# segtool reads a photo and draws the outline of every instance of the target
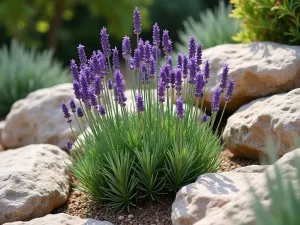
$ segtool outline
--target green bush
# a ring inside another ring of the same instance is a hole
[[[260,41],[269,41],[287,44],[300,45],[300,1],[298,0],[231,0],[235,7],[231,15],[233,17],[243,20],[241,26],[241,30],[234,38],[234,40],[243,42]]]
[[[238,32],[239,28],[239,21],[228,16],[232,9],[231,5],[226,6],[224,1],[220,1],[218,7],[214,11],[209,9],[204,12],[205,13],[200,13],[200,17],[198,21],[197,21],[190,17],[184,22],[184,31],[179,31],[180,43],[176,43],[176,49],[180,52],[187,52],[189,41],[188,43],[188,39],[191,35],[195,37],[196,41],[201,43],[207,48],[213,47],[220,44],[233,43],[232,37]]]
[[[0,50],[0,116],[5,116],[9,111],[13,103],[20,99],[26,97],[29,93],[39,89],[51,86],[59,83],[68,82],[68,72],[62,68],[61,64],[58,63],[53,60],[53,53],[50,51],[38,52],[34,49],[27,51],[24,46],[15,41],[12,41],[9,50],[7,46],[3,46]]]
[[[83,45],[78,46],[80,63],[79,68],[74,60],[70,63],[73,76],[74,93],[80,104],[76,106],[74,100],[70,100],[70,104],[62,103],[62,108],[65,117],[72,128],[72,118],[79,124],[84,137],[74,144],[75,150],[71,152],[72,157],[71,172],[80,182],[78,188],[100,203],[104,203],[114,209],[129,209],[142,201],[155,201],[171,193],[175,193],[183,186],[194,181],[200,175],[207,172],[216,172],[219,164],[219,157],[222,147],[219,136],[212,129],[216,119],[223,90],[226,103],[230,100],[234,84],[231,79],[227,86],[228,67],[224,65],[222,84],[215,90],[212,104],[213,111],[210,118],[202,111],[204,87],[209,75],[209,64],[205,63],[202,74],[197,68],[201,65],[201,48],[191,48],[191,52],[182,65],[178,64],[176,68],[172,67],[170,45],[171,41],[164,31],[164,43],[168,43],[168,47],[164,46],[167,63],[159,68],[158,64],[159,58],[152,57],[159,54],[157,50],[153,51],[150,57],[150,43],[139,41],[139,48],[134,50],[134,60],[129,50],[125,51],[130,42],[128,38],[124,37],[123,52],[127,67],[126,73],[130,81],[135,84],[130,92],[136,100],[132,105],[127,105],[124,79],[119,67],[118,49],[114,48],[113,57],[109,54],[108,38],[104,27],[101,31],[102,51],[95,51],[89,60],[86,56]],[[84,117],[91,130],[87,131],[81,121]],[[199,101],[201,108],[194,107],[194,99]],[[72,150],[72,142],[67,141],[67,148]],[[144,52],[143,57],[139,57],[139,53],[142,48]],[[182,97],[188,100],[184,105]],[[73,114],[69,113],[69,106]],[[174,103],[176,98],[176,107]]]

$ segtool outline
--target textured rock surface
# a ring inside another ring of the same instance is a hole
[[[17,221],[19,222],[6,223],[3,225],[113,225],[112,223],[104,221],[100,221],[92,219],[82,219],[76,216],[72,216],[62,213],[58,214],[50,214],[46,216],[39,218],[34,219],[30,221],[25,222]]]
[[[69,177],[68,172],[66,169],[66,163],[68,163],[68,155],[56,146],[45,144],[41,144],[37,145],[28,145],[28,146],[13,150],[8,150],[0,153],[0,223],[31,219],[42,216],[49,213],[55,208],[63,204],[67,199],[69,192]]]
[[[277,95],[267,98],[256,100],[242,107],[228,119],[226,126],[223,133],[223,139],[226,140],[226,146],[234,155],[250,158],[257,158],[260,153],[267,154],[267,148],[266,141],[269,140],[276,141],[278,145],[278,148],[274,148],[279,157],[299,146],[300,128],[300,88],[298,88],[285,94]]]
[[[234,225],[238,224],[243,225],[252,225],[256,224],[256,219],[251,205],[253,198],[253,194],[247,190],[239,192],[229,203],[209,214],[201,220],[195,223],[195,225]],[[285,155],[280,159],[276,163],[280,169],[282,178],[289,179],[294,186],[294,190],[297,191],[296,195],[300,196],[300,187],[296,185],[299,183],[294,181],[298,180],[297,174],[295,167],[298,163],[295,156],[300,157],[300,148]],[[256,179],[253,186],[263,205],[268,209],[270,206],[270,195],[267,186],[265,176],[263,176],[263,179]],[[269,166],[265,173],[268,173],[271,178],[275,178],[274,165]]]
[[[228,62],[230,69],[230,75],[234,80],[236,84],[232,100],[227,106],[227,110],[234,111],[243,105],[254,99],[278,93],[286,92],[300,86],[300,46],[291,46],[268,42],[254,42],[256,43],[244,44],[226,44],[207,49],[203,51],[203,56],[204,60],[208,59],[211,63],[211,77],[206,88],[207,93],[205,97],[206,108],[210,108],[211,94],[214,89],[219,85],[223,65]]]
[[[191,225],[200,220],[214,211],[232,200],[237,193],[248,188],[249,184],[252,180],[257,179],[262,176],[262,173],[249,173],[227,172],[216,174],[211,173],[205,174],[199,177],[196,182],[186,186],[181,189],[177,194],[175,202],[173,204],[171,217],[173,225]]]
[[[25,98],[14,103],[10,112],[7,116],[5,125],[1,135],[1,142],[5,148],[14,148],[32,144],[46,143],[56,145],[64,149],[65,147],[66,140],[71,139],[72,141],[74,137],[61,111],[61,101],[68,101],[73,95],[72,84],[61,84],[56,86],[39,90],[31,93]],[[76,123],[73,123],[74,132],[78,131]]]
[[[241,167],[233,170],[233,172],[246,173],[261,173],[265,171],[268,167],[267,165],[251,165],[249,166]]]

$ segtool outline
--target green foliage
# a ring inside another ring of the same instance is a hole
[[[27,96],[30,92],[60,83],[67,82],[68,80],[67,76],[68,72],[62,68],[60,64],[53,60],[51,51],[38,52],[34,49],[27,51],[24,46],[15,41],[12,41],[9,50],[7,46],[3,46],[0,50],[0,116],[5,116],[9,111],[14,102]]]
[[[281,170],[276,164],[273,165],[274,169],[272,175],[266,171],[267,189],[268,187],[269,197],[271,201],[269,207],[267,208],[261,203],[260,198],[252,187],[251,188],[254,198],[253,204],[253,208],[256,218],[256,224],[259,225],[298,225],[300,220],[300,216],[299,212],[300,206],[300,196],[299,192],[300,182],[300,157],[294,157],[293,162],[296,172],[295,177],[291,177],[291,174],[285,173],[283,177]],[[276,156],[273,150],[280,146],[277,146],[269,140],[267,144],[268,148],[269,156],[269,163],[275,163],[276,159]],[[296,144],[299,145],[300,143]]]
[[[235,7],[231,15],[232,17],[242,19],[244,23],[241,26],[241,30],[234,38],[234,40],[245,42],[258,41],[271,41],[286,44],[300,45],[300,1],[298,0],[231,0]]]
[[[220,1],[218,7],[214,11],[209,9],[204,12],[205,13],[200,13],[200,19],[196,21],[196,20],[190,17],[184,22],[184,31],[179,31],[180,43],[176,43],[176,49],[180,52],[187,52],[188,47],[189,43],[189,37],[194,36],[197,42],[200,42],[206,48],[212,47],[220,44],[231,43],[233,42],[232,37],[234,35],[238,32],[239,28],[239,22],[235,19],[229,18],[228,14],[233,10],[231,5],[226,6],[224,1]]]

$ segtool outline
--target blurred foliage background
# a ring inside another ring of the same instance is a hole
[[[70,59],[76,55],[77,47],[79,43],[85,45],[88,53],[100,45],[99,34],[101,27],[106,26],[109,32],[112,46],[120,46],[121,42],[121,37],[125,35],[132,36],[132,14],[134,7],[138,6],[142,14],[143,36],[144,39],[152,39],[152,24],[157,22],[162,30],[167,28],[174,43],[179,41],[178,31],[184,28],[183,23],[188,17],[197,21],[201,20],[198,14],[208,9],[214,9],[218,4],[219,0],[116,0],[11,0],[2,0],[0,4],[0,45],[9,44],[11,39],[15,39],[29,47],[34,47],[41,50],[48,49],[54,50],[55,56],[66,65],[68,64]]]

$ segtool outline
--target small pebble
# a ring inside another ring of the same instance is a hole
[[[131,213],[129,216],[128,214],[128,219],[133,219],[134,217]]]
[[[119,215],[118,220],[123,220],[124,218],[124,216],[120,216]]]

